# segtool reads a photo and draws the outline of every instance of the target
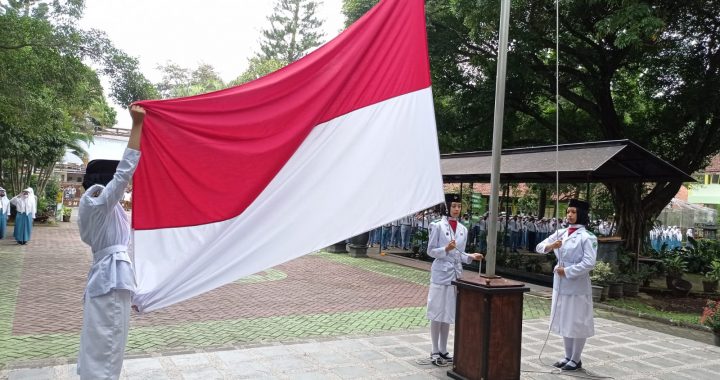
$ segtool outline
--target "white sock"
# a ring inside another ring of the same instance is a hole
[[[440,331],[439,342],[438,347],[440,351],[439,352],[443,354],[448,353],[447,346],[447,344],[449,336],[449,332],[450,324],[441,322],[440,325]]]
[[[438,347],[440,339],[441,331],[441,322],[433,321],[431,321],[430,326],[431,335],[432,349],[431,353],[436,353],[440,352]]]
[[[565,353],[565,358],[568,359],[572,359],[572,357],[574,346],[574,338],[563,337]]]
[[[587,338],[575,338],[573,339],[574,341],[573,345],[572,356],[569,358],[576,363],[579,363],[581,359],[581,354],[585,345]]]

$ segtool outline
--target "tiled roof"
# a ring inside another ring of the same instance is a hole
[[[720,173],[720,154],[714,156],[711,161],[709,165],[705,168],[704,173]]]

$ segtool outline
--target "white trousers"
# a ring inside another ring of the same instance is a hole
[[[113,290],[107,294],[96,297],[85,296],[83,315],[83,322],[80,343],[77,372],[81,380],[109,379],[117,380],[120,376],[128,334],[132,292],[124,290]]]

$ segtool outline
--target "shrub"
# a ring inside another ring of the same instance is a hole
[[[609,263],[602,261],[597,261],[594,268],[590,273],[590,277],[592,282],[598,284],[605,284],[611,281],[614,277],[612,269]]]
[[[710,280],[719,281],[720,281],[720,260],[715,260],[708,266],[709,270],[705,273],[705,277]]]
[[[687,272],[687,265],[682,256],[678,255],[673,256],[669,256],[662,259],[662,263],[666,274],[671,277],[682,278],[683,274]]]
[[[720,332],[720,302],[718,301],[708,300],[700,319],[700,323],[708,327],[717,333]]]

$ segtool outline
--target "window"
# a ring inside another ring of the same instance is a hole
[[[704,184],[708,185],[709,184],[720,184],[720,173],[712,174],[714,173],[706,173],[704,176]]]

